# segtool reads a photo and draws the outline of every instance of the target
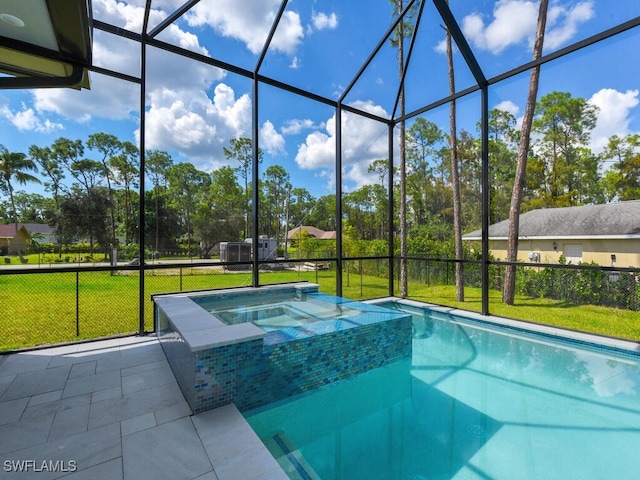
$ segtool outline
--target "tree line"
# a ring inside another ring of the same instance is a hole
[[[47,223],[56,228],[59,248],[82,239],[108,253],[111,248],[137,242],[144,233],[146,246],[157,251],[183,247],[190,255],[208,251],[219,241],[235,241],[251,237],[252,184],[251,180],[252,140],[245,138],[234,139],[223,149],[229,165],[207,173],[186,162],[175,163],[169,153],[153,149],[145,152],[146,179],[144,226],[139,226],[139,152],[136,146],[106,133],[91,134],[85,141],[60,138],[47,147],[31,146],[27,153],[16,153],[0,147],[0,189],[4,193],[0,213],[2,223]],[[521,210],[603,203],[640,198],[640,135],[612,136],[600,155],[589,149],[590,135],[596,123],[597,108],[582,98],[573,98],[569,93],[556,91],[542,97],[536,104]],[[450,139],[435,123],[419,117],[406,131],[405,195],[408,237],[449,243],[453,238],[453,205]],[[271,165],[262,171],[259,184],[259,233],[283,241],[287,231],[301,225],[311,225],[324,230],[336,230],[335,195],[315,197],[303,186],[293,186],[285,166]],[[343,195],[343,221],[358,240],[388,239],[388,175],[393,175],[395,212],[399,212],[401,197],[397,170],[390,168],[387,158],[371,160],[368,170],[377,180]],[[489,113],[490,217],[492,224],[508,218],[516,166],[519,135],[514,115],[496,108]],[[471,231],[481,226],[481,142],[479,128],[474,132],[461,130],[456,138],[463,231]],[[16,190],[29,182],[42,182],[48,196]],[[422,253],[410,247],[410,254]]]
[[[247,138],[233,139],[223,153],[234,166],[224,166],[211,172],[201,171],[189,162],[176,163],[166,151],[150,150],[145,152],[145,174],[150,187],[145,192],[144,226],[140,227],[139,164],[140,151],[133,144],[106,133],[90,134],[86,141],[59,138],[49,146],[30,146],[28,153],[12,152],[0,146],[0,191],[5,194],[0,204],[0,222],[16,224],[16,235],[19,223],[46,223],[55,228],[59,253],[65,246],[82,240],[89,244],[90,253],[103,252],[108,256],[112,248],[139,242],[142,234],[148,248],[157,251],[183,249],[187,255],[204,254],[220,241],[236,241],[251,237],[251,209],[252,187],[250,179],[253,143]],[[331,196],[315,199],[306,188],[292,186],[289,175],[281,165],[272,165],[263,171],[260,183],[261,233],[282,239],[286,229],[285,224],[296,226],[306,222],[325,229],[335,229],[335,199]],[[42,183],[48,196],[16,189],[29,183]]]

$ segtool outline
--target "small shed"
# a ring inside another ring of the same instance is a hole
[[[251,249],[251,245],[245,242],[220,242],[220,262],[246,262],[250,263],[252,260]]]

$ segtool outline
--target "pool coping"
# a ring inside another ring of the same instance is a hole
[[[476,312],[404,298],[392,296],[388,296],[364,301],[367,303],[380,303],[386,301],[396,301],[420,308],[428,308],[434,311],[457,315],[465,319],[506,327],[524,332],[529,332],[565,341],[593,347],[603,347],[611,350],[636,356],[640,355],[640,343],[618,338],[600,335],[530,322],[491,315],[483,315]]]

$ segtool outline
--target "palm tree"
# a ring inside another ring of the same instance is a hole
[[[37,170],[35,163],[23,153],[15,152],[11,152],[4,146],[0,144],[0,174],[3,181],[2,188],[8,192],[10,200],[15,227],[15,239],[18,240],[18,222],[13,193],[14,191],[12,179],[23,185],[29,182],[41,183],[39,179],[28,172]]]

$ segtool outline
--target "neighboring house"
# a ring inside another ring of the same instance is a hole
[[[18,234],[16,238],[15,224],[9,224],[7,225],[0,225],[0,252],[3,254],[17,254],[21,252],[27,252],[29,241],[29,233],[23,225],[19,224],[18,227]]]
[[[640,200],[634,200],[607,204],[533,210],[520,215],[518,251],[518,260],[526,262],[557,263],[561,255],[573,264],[594,262],[602,266],[635,267],[640,266]],[[509,221],[505,220],[489,227],[489,248],[494,257],[501,260],[506,260]],[[481,229],[473,232],[463,235],[463,241],[481,241]]]
[[[311,226],[300,226],[289,230],[287,237],[288,241],[295,240],[299,237],[301,231],[306,231],[311,238],[320,239],[336,239],[336,231],[325,231],[315,227]]]
[[[35,240],[39,243],[56,243],[55,228],[50,226],[46,224],[30,223],[24,223],[22,224],[31,236],[36,236]]]
[[[17,254],[21,251],[27,254],[30,250],[31,238],[35,236],[35,240],[39,243],[56,243],[55,233],[55,229],[47,224],[25,223],[18,224],[18,241],[15,240],[15,224],[0,225],[0,247],[4,251],[5,247],[8,254]]]

